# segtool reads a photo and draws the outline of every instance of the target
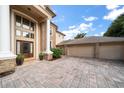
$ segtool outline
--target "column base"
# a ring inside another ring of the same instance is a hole
[[[51,61],[53,58],[52,54],[45,54],[44,57],[45,60]]]
[[[53,55],[51,54],[54,54],[50,51],[48,52],[44,52],[44,59],[50,61],[53,59]]]
[[[7,72],[14,71],[16,66],[16,55],[12,54],[14,53],[8,52],[0,52],[0,75],[6,73]]]

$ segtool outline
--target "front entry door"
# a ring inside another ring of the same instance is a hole
[[[28,58],[33,57],[33,53],[34,51],[33,46],[33,42],[25,41],[21,41],[17,40],[16,43],[16,54],[23,54],[25,58]]]

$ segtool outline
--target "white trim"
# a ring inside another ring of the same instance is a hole
[[[51,15],[46,9],[39,5],[33,5],[33,7],[35,7],[37,9],[43,14],[44,18],[48,18],[51,19],[53,17]]]
[[[13,12],[16,13],[20,14],[28,18],[37,23],[38,23],[37,20],[36,20],[28,15],[22,12],[15,9],[12,9]]]

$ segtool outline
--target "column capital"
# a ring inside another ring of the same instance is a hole
[[[40,23],[43,22],[47,22],[47,20],[51,20],[51,18],[44,18],[44,19],[40,21]]]

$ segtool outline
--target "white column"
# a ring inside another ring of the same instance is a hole
[[[15,43],[16,43],[15,38],[16,38],[15,35],[16,34],[15,31],[15,20],[14,11],[11,11],[10,16],[11,20],[10,18],[11,23],[10,21],[11,25],[10,23],[11,33],[10,32],[11,38],[11,40],[10,38],[11,42],[11,51],[16,54],[15,48],[16,50]]]
[[[46,53],[48,54],[52,54],[52,52],[50,50],[50,19],[47,19],[46,28],[47,33],[46,36],[47,40],[46,41]]]
[[[0,8],[0,60],[9,59],[15,58],[16,56],[11,52],[10,51],[10,12],[9,5],[1,5]]]
[[[40,53],[39,48],[39,27],[37,22],[36,25],[36,45],[35,43],[36,47],[36,53],[35,51],[36,56],[36,59],[40,58],[39,57],[39,51]]]

